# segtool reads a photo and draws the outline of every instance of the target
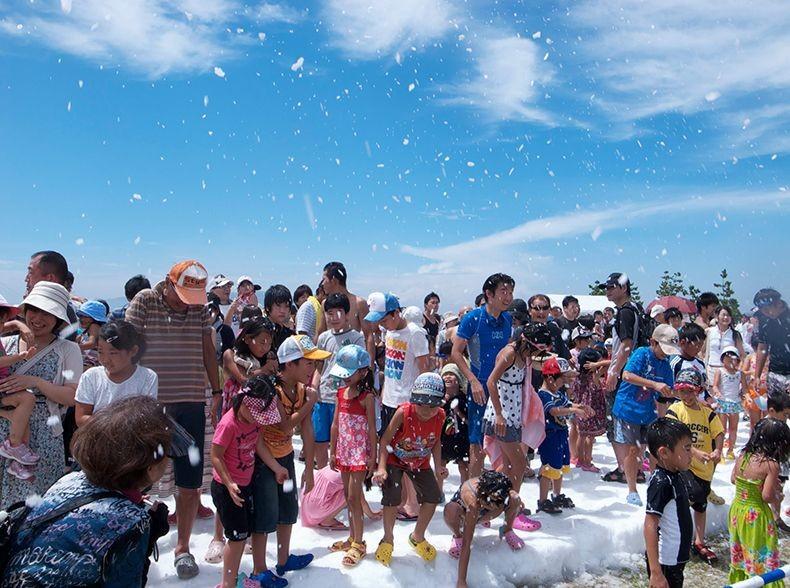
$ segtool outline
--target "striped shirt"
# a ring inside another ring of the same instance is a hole
[[[193,402],[205,403],[206,373],[203,356],[203,334],[210,334],[211,320],[207,308],[202,306],[189,306],[185,312],[175,311],[166,304],[163,298],[164,282],[160,282],[152,289],[144,289],[136,295],[126,310],[126,319],[144,334],[148,346],[140,364],[156,372],[159,378],[158,399],[162,403]]]

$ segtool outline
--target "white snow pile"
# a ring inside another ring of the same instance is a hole
[[[626,505],[627,487],[622,484],[602,482],[599,475],[575,469],[565,477],[562,491],[574,500],[576,508],[554,516],[541,513],[534,517],[542,522],[544,528],[534,533],[517,532],[527,543],[521,552],[513,552],[497,537],[501,518],[488,529],[477,527],[468,578],[472,587],[495,586],[501,587],[548,586],[589,574],[603,574],[606,570],[636,567],[644,552],[642,529],[645,508]],[[314,553],[315,561],[305,570],[285,575],[291,584],[303,588],[335,586],[382,588],[425,585],[426,580],[436,587],[454,587],[457,575],[457,563],[446,554],[452,537],[444,523],[440,504],[428,529],[427,538],[439,551],[435,562],[426,563],[409,547],[408,536],[415,523],[396,522],[395,549],[391,567],[387,569],[375,560],[374,551],[383,534],[381,521],[364,520],[368,555],[356,568],[346,569],[341,565],[342,553],[330,554],[326,548],[334,541],[348,536],[345,532],[319,531],[294,524],[291,545],[292,553]],[[213,533],[213,520],[198,520],[195,525],[191,545],[201,570],[200,575],[189,582],[190,588],[212,588],[220,582],[221,564],[208,564],[202,561]],[[728,502],[723,506],[708,505],[708,533],[717,533],[726,529],[727,512],[735,490],[729,481],[732,461],[718,465],[713,487]],[[148,585],[154,587],[180,585],[173,566],[173,549],[176,543],[175,527],[159,541],[160,559],[151,566]],[[616,466],[611,447],[602,436],[594,446],[594,462],[606,471]],[[521,494],[526,506],[534,511],[538,494],[537,481],[529,481],[522,486]],[[448,501],[459,485],[457,468],[450,464],[451,475],[443,488]],[[268,543],[267,561],[271,568],[276,562],[276,542],[272,536]],[[381,493],[376,487],[366,495],[371,507],[379,509]],[[239,571],[252,573],[252,556],[245,554]],[[748,423],[741,423],[739,446],[747,441]],[[201,502],[213,509],[210,496],[204,495]],[[645,501],[646,485],[639,484],[640,497]],[[301,476],[303,465],[297,461],[297,476]],[[171,497],[167,502],[172,511],[174,502]],[[540,467],[537,456],[531,466]],[[298,455],[299,438],[294,441]]]

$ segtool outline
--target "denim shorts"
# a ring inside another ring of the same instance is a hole
[[[331,403],[317,402],[314,406],[312,413],[312,421],[316,443],[328,443],[330,440],[331,430],[335,409],[335,404]]]
[[[470,444],[483,445],[483,418],[487,404],[487,400],[482,404],[477,404],[474,400],[472,395],[468,392],[467,397],[467,413],[469,436],[469,440]]]

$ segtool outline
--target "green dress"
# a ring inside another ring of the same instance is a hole
[[[731,584],[781,567],[779,556],[777,530],[771,509],[762,497],[763,481],[750,480],[741,476],[752,455],[746,454],[742,460],[736,480],[735,496],[729,511],[728,527],[730,538],[730,550],[731,560],[729,578]],[[783,580],[765,585],[772,587],[784,586]]]

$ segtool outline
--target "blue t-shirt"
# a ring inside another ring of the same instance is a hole
[[[538,395],[543,405],[545,420],[545,429],[546,433],[568,429],[568,421],[572,415],[552,416],[549,412],[555,408],[570,408],[572,404],[567,396],[564,388],[560,388],[557,392],[553,393],[544,389],[538,390]]]
[[[488,313],[486,305],[482,305],[464,315],[457,330],[457,335],[468,342],[471,370],[481,383],[487,392],[486,382],[494,367],[497,355],[501,349],[506,346],[512,334],[512,319],[510,313],[502,312],[499,317],[495,318]]]
[[[618,388],[612,411],[612,415],[629,423],[644,425],[652,423],[657,417],[655,406],[656,393],[651,389],[646,389],[627,382],[623,380]],[[625,366],[624,370],[646,379],[657,382],[663,382],[671,388],[674,382],[673,374],[668,359],[659,360],[655,355],[650,347],[639,347],[632,352]]]

